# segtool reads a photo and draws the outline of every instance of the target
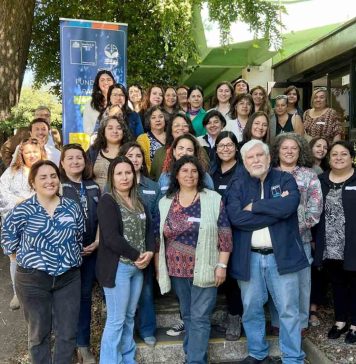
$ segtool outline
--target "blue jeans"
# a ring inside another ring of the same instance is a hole
[[[299,286],[299,301],[300,319],[301,329],[308,328],[309,322],[310,299],[311,287],[311,266],[305,268],[298,272]],[[279,323],[278,314],[272,300],[269,298],[269,306],[271,317],[271,324],[275,327],[279,327]],[[310,243],[304,243],[303,246],[308,260],[311,265],[313,260],[311,252],[311,247]]]
[[[17,294],[24,311],[25,319],[28,326],[28,343],[32,364],[67,364],[72,362],[72,357],[75,349],[80,301],[80,272],[78,268],[73,268],[58,276],[51,276],[45,272],[35,269],[18,267],[15,280]],[[55,336],[55,340],[53,358],[51,354],[51,337],[52,325]]]
[[[139,333],[142,338],[145,338],[151,336],[155,336],[156,328],[156,317],[154,304],[153,285],[153,262],[151,262],[147,268],[143,272],[144,277],[142,290],[140,298],[138,305],[137,316],[137,328]]]
[[[244,310],[242,320],[248,343],[248,351],[251,356],[259,360],[261,360],[268,356],[269,347],[265,337],[265,322],[264,305],[268,299],[268,292],[270,293],[276,307],[278,313],[280,324],[280,334],[279,339],[280,349],[282,353],[282,362],[285,364],[300,364],[304,363],[304,353],[301,347],[301,334],[299,314],[299,284],[298,273],[292,273],[280,275],[278,272],[274,254],[264,255],[255,252],[251,252],[251,276],[249,281],[238,281],[241,291]]]
[[[185,327],[185,336],[183,344],[183,348],[186,355],[187,363],[190,364],[203,364],[207,363],[207,356],[209,339],[211,326],[210,321],[211,315],[216,303],[217,289],[216,287],[201,288],[193,285],[193,279],[187,278],[183,278],[171,277],[173,287],[178,297],[180,305],[180,310]]]
[[[95,269],[97,253],[95,252],[90,255],[83,257],[83,262],[80,269],[81,271],[81,290],[80,309],[78,326],[77,345],[79,347],[88,347],[90,344],[90,331],[91,317],[92,295],[92,290],[94,282],[96,278]]]
[[[142,271],[137,268],[133,265],[120,262],[117,269],[115,283],[115,287],[111,288],[104,287],[107,309],[107,317],[101,341],[100,364],[122,364],[120,363],[131,364],[136,363],[135,358],[136,345],[133,338],[134,320],[135,313],[141,292],[143,279]]]

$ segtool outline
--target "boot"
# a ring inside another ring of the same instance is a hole
[[[236,341],[240,338],[241,334],[241,317],[238,315],[232,315],[228,314],[227,322],[227,326],[226,333],[225,337],[227,341]]]

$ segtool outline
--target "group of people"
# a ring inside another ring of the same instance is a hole
[[[51,362],[51,331],[55,334],[53,363],[70,363],[75,347],[83,364],[96,363],[90,347],[91,300],[93,283],[97,280],[103,289],[107,315],[100,348],[100,364],[135,363],[134,327],[147,345],[154,346],[156,326],[153,286],[155,277],[163,295],[173,289],[178,299],[182,322],[170,330],[172,335],[185,331],[183,347],[187,363],[207,363],[211,319],[219,287],[226,296],[227,308],[226,322],[219,323],[228,340],[237,340],[241,334],[241,322],[247,338],[248,352],[243,364],[269,363],[264,306],[268,302],[273,328],[278,331],[283,363],[303,363],[304,355],[301,345],[303,330],[319,324],[318,307],[323,302],[326,271],[333,290],[335,323],[326,335],[333,340],[346,333],[346,343],[356,343],[356,264],[352,258],[355,248],[353,203],[356,186],[353,162],[355,155],[353,145],[341,139],[342,130],[335,111],[328,107],[326,88],[313,91],[310,109],[303,113],[299,106],[299,90],[291,85],[275,101],[275,109],[271,109],[266,90],[261,85],[252,88],[241,78],[233,84],[222,82],[216,87],[216,104],[206,112],[203,107],[203,91],[200,86],[161,87],[154,84],[145,94],[139,84],[128,87],[116,83],[110,71],[100,71],[95,79],[91,101],[85,107],[83,117],[84,131],[91,136],[92,144],[87,152],[79,144],[67,144],[60,149],[58,161],[49,154],[48,144],[55,149],[54,132],[47,117],[36,115],[29,128],[30,138],[22,140],[9,157],[9,166],[0,179],[0,210],[3,221],[1,243],[4,251],[10,258],[10,269],[15,294],[10,304],[12,308],[23,307],[29,330],[29,350],[33,363]],[[16,143],[9,141],[7,150]]]

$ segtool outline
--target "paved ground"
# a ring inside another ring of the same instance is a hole
[[[18,354],[18,353],[26,350],[27,342],[27,332],[22,310],[12,311],[9,308],[9,303],[12,297],[12,290],[9,269],[9,259],[4,255],[0,249],[0,364],[11,363],[15,363],[10,359],[14,359],[14,353]]]

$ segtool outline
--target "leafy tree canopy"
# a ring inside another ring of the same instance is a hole
[[[251,30],[256,37],[264,37],[269,40],[270,44],[276,45],[280,36],[279,31],[281,26],[278,15],[280,9],[277,2],[261,0],[206,0],[120,0],[37,0],[35,14],[32,42],[29,60],[30,67],[35,71],[35,85],[53,83],[55,92],[60,93],[59,17],[128,23],[128,83],[137,82],[145,86],[152,83],[167,84],[173,84],[177,83],[189,60],[199,63],[197,47],[194,40],[193,11],[199,11],[204,2],[208,5],[210,19],[218,22],[221,29],[221,39],[224,45],[229,43],[229,33],[231,21],[241,20],[250,24]]]

